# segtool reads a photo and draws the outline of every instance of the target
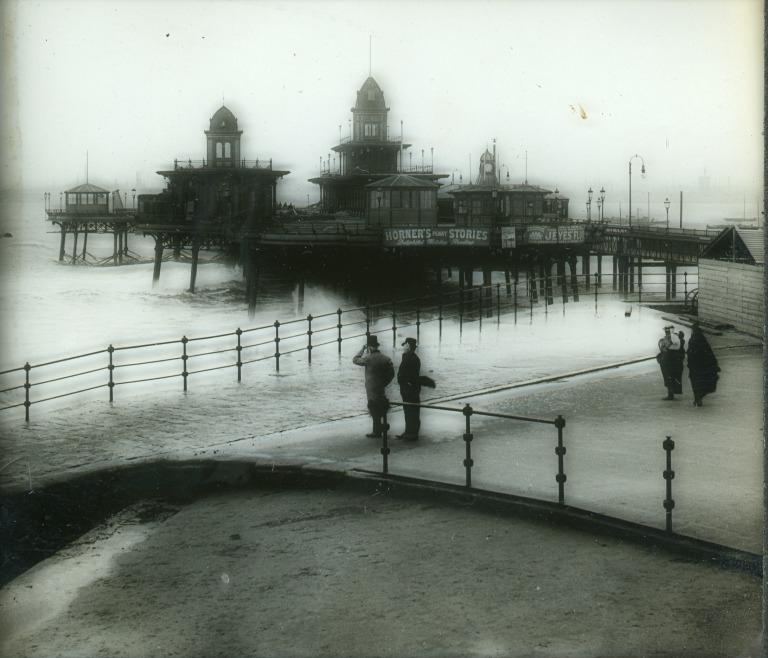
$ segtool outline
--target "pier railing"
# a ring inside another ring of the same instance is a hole
[[[618,275],[588,275],[535,278],[462,288],[429,296],[414,297],[301,317],[204,336],[184,336],[180,338],[127,345],[109,345],[103,349],[0,371],[0,412],[23,407],[27,423],[33,406],[51,401],[104,389],[104,399],[113,402],[119,397],[115,389],[159,380],[180,379],[183,392],[204,373],[222,370],[234,370],[239,383],[249,367],[260,362],[270,363],[278,373],[285,356],[305,354],[309,364],[318,349],[342,351],[343,341],[360,340],[373,332],[383,339],[390,333],[395,346],[398,331],[409,327],[419,339],[421,325],[435,323],[441,340],[445,321],[451,321],[461,331],[466,323],[501,322],[501,315],[511,315],[514,323],[526,321],[530,323],[550,312],[565,312],[569,303],[582,301],[594,304],[597,313],[600,298],[608,296],[638,303],[669,299],[671,290],[686,304],[695,297],[690,294],[697,286],[687,273],[676,277],[648,273],[634,288]],[[655,287],[646,283],[656,279]]]
[[[233,160],[229,158],[223,158],[217,161],[216,168],[246,168],[272,170],[272,158],[258,158],[254,160]],[[174,159],[174,170],[189,169],[203,169],[213,167],[210,162],[204,159],[199,160],[185,159]]]

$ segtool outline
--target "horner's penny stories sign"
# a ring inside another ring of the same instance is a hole
[[[432,246],[489,246],[490,229],[486,227],[410,227],[404,226],[395,228],[385,228],[383,232],[383,244],[387,247]]]

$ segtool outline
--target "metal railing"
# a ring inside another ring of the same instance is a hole
[[[405,407],[409,406],[464,415],[464,431],[461,437],[464,443],[464,448],[462,464],[464,471],[464,488],[473,490],[472,477],[472,470],[475,465],[471,446],[476,437],[471,424],[472,416],[483,416],[518,422],[552,425],[556,431],[554,452],[557,458],[557,466],[554,478],[558,486],[557,502],[560,507],[565,506],[565,485],[567,478],[565,471],[565,456],[567,451],[564,442],[564,430],[566,426],[566,420],[561,414],[553,418],[546,418],[480,411],[467,404],[460,408],[429,404],[402,402],[391,402],[395,406]],[[661,443],[665,456],[665,467],[661,474],[663,479],[665,496],[660,506],[664,509],[664,524],[666,533],[673,534],[672,511],[675,507],[675,502],[672,496],[672,482],[675,477],[675,472],[672,468],[672,454],[675,444],[670,435]],[[380,453],[382,457],[381,475],[391,475],[389,463],[391,452],[389,441],[389,430],[388,415],[386,409],[379,420],[382,431]],[[426,478],[420,477],[416,480],[430,482]],[[485,489],[474,489],[478,491],[488,491]]]
[[[593,301],[597,313],[600,297],[609,296],[639,303],[670,297],[672,275],[660,274],[667,291],[652,293],[640,282],[635,291],[620,274],[586,275],[530,278],[522,287],[519,281],[473,286],[429,296],[414,297],[313,315],[215,334],[121,346],[110,345],[103,349],[39,363],[29,363],[0,372],[0,412],[24,406],[27,423],[33,405],[107,388],[109,402],[115,402],[115,388],[153,381],[181,378],[183,391],[188,391],[190,377],[217,370],[236,369],[238,382],[242,381],[244,366],[273,360],[276,373],[280,371],[281,359],[289,355],[306,353],[309,364],[316,349],[335,345],[340,355],[343,341],[359,339],[373,333],[382,336],[391,331],[394,345],[398,329],[413,328],[418,340],[422,324],[435,323],[438,327],[438,339],[442,341],[443,323],[450,320],[457,324],[460,334],[465,323],[476,322],[481,330],[484,321],[494,318],[500,323],[502,314],[512,314],[515,325],[527,311],[529,322],[534,322],[534,310],[542,304],[545,317],[559,295],[563,314],[570,302]],[[684,273],[680,292],[685,303],[690,303],[688,274]],[[613,288],[605,284],[605,276],[613,276]],[[380,328],[384,318],[392,325],[385,329]]]
[[[208,160],[202,159],[198,160],[188,159],[174,159],[174,170],[189,169],[199,169],[211,167],[220,168],[246,168],[272,170],[272,158],[268,158],[249,160],[244,159],[238,160],[222,157],[213,164]]]
[[[474,465],[471,447],[474,436],[471,425],[471,419],[473,415],[505,419],[515,421],[553,425],[556,429],[556,442],[555,453],[558,459],[557,473],[555,479],[558,485],[558,504],[565,505],[565,492],[564,488],[567,477],[564,471],[564,457],[566,449],[563,443],[563,431],[566,425],[565,419],[560,415],[553,419],[549,419],[500,413],[479,411],[472,408],[471,404],[465,404],[463,408],[458,408],[427,404],[403,402],[393,404],[399,406],[409,406],[463,414],[465,421],[465,430],[462,436],[465,446],[465,452],[462,464],[465,472],[465,487],[472,488],[472,469]],[[382,457],[382,474],[389,474],[389,455],[391,451],[388,444],[388,437],[389,425],[387,421],[387,415],[386,410],[381,418],[382,436],[382,446],[380,450]]]

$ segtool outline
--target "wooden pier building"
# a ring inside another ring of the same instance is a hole
[[[166,188],[158,195],[140,195],[138,209],[139,229],[155,238],[154,283],[159,279],[164,249],[172,249],[177,257],[183,249],[190,249],[192,266],[189,290],[194,292],[199,250],[203,248],[239,252],[237,258],[247,268],[247,248],[250,240],[272,221],[277,204],[277,181],[289,171],[273,169],[272,159],[245,160],[241,156],[241,138],[243,131],[238,128],[238,119],[225,105],[213,114],[205,132],[207,158],[202,160],[174,160],[173,168],[156,172],[166,179]]]
[[[59,227],[60,237],[59,261],[69,260],[72,264],[80,263],[117,265],[136,260],[128,248],[128,233],[132,231],[135,223],[135,211],[125,207],[119,189],[112,192],[91,183],[87,182],[60,193],[60,208],[54,210],[51,206],[51,193],[45,194],[47,220],[52,224]],[[112,233],[114,238],[112,256],[99,259],[87,251],[89,233]],[[66,254],[67,235],[72,235],[72,254]],[[82,235],[82,247],[78,244]]]
[[[403,141],[403,136],[391,138],[388,123],[388,111],[382,89],[373,77],[369,76],[358,91],[355,105],[352,109],[351,134],[343,138],[331,149],[338,155],[337,164],[333,165],[330,156],[321,169],[321,175],[308,180],[320,186],[320,201],[322,212],[332,214],[340,211],[356,217],[365,217],[369,210],[376,208],[368,205],[367,185],[398,173],[433,182],[448,175],[434,173],[432,164],[404,164],[405,153],[412,145]]]
[[[496,147],[494,142],[493,152],[487,150],[481,155],[478,174],[475,182],[453,188],[449,193],[454,199],[455,223],[469,226],[482,225],[503,225],[524,224],[542,221],[560,221],[568,219],[568,198],[559,194],[558,190],[553,191],[534,185],[530,185],[527,180],[521,184],[510,184],[508,171],[506,183],[502,183],[500,171],[497,166]]]

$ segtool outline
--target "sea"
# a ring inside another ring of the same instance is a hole
[[[259,300],[255,316],[249,317],[244,292],[244,281],[240,268],[213,260],[214,254],[200,254],[211,260],[198,268],[196,292],[188,292],[190,267],[188,262],[164,261],[158,286],[152,284],[152,258],[154,243],[150,237],[130,235],[128,248],[144,262],[119,266],[74,265],[58,261],[59,233],[46,219],[43,194],[4,195],[0,200],[0,236],[0,267],[0,310],[2,317],[0,344],[0,370],[105,348],[108,344],[119,345],[213,334],[323,313],[364,305],[366,292],[326,281],[321,283],[308,281],[301,297],[296,280],[277,271],[268,272],[259,282]],[[741,203],[688,205],[685,227],[701,228],[741,214]],[[112,235],[89,235],[87,251],[96,259],[111,255]],[[610,272],[610,258],[604,259],[603,272]],[[503,273],[495,273],[494,282],[503,282]],[[645,284],[650,295],[652,283],[648,277]],[[71,254],[71,235],[66,246]]]

